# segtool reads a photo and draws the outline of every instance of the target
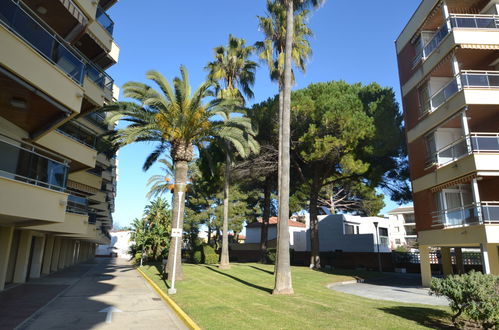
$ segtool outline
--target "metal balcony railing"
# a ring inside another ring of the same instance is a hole
[[[464,88],[484,88],[495,89],[499,88],[499,71],[485,71],[463,70],[449,81],[449,82],[433,94],[428,100],[423,102],[421,108],[421,117],[423,117],[427,114],[432,112],[444,104],[453,96]]]
[[[78,214],[87,215],[89,211],[88,205],[88,201],[86,198],[78,196],[73,195],[69,195],[66,210],[66,212]]]
[[[462,157],[471,153],[499,153],[499,133],[491,133],[482,132],[478,133],[472,133],[455,141],[444,147],[428,157],[426,165],[428,167],[435,164],[442,166],[446,165],[459,159]]]
[[[96,133],[91,134],[74,122],[69,122],[71,123],[67,123],[56,129],[59,133],[64,135],[86,146],[95,150],[96,148],[96,142],[97,140]]]
[[[433,226],[454,227],[483,224],[499,224],[499,202],[485,201],[486,202],[475,203],[456,208],[438,211],[433,213]]]
[[[99,6],[98,5],[96,15],[96,20],[100,23],[98,24],[102,25],[112,36],[114,28],[114,23],[110,16],[105,12],[106,11]]]
[[[53,64],[62,70],[78,84],[82,86],[85,75],[101,87],[112,91],[114,81],[110,76],[96,66],[75,48],[69,45],[59,36],[49,28],[41,24],[39,20],[31,13],[29,9],[23,7],[19,1],[9,0],[0,0],[0,23],[6,27],[22,39]]]
[[[104,114],[102,113],[97,112],[93,112],[84,117],[89,120],[93,123],[105,130],[109,129],[108,128],[108,126],[105,122],[106,118]]]
[[[416,56],[413,61],[413,67],[423,60],[425,60],[440,44],[444,39],[453,29],[458,28],[487,29],[499,29],[499,15],[479,15],[457,14],[451,14],[449,18],[436,32],[434,36],[423,48]],[[447,26],[449,22],[451,29]]]
[[[31,184],[59,191],[65,191],[66,187],[68,172],[68,160],[58,161],[49,157],[52,153],[24,142],[11,139],[0,135],[0,175],[4,177]]]

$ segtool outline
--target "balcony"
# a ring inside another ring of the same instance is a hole
[[[113,33],[114,26],[114,22],[113,21],[105,11],[99,6],[97,6],[96,17],[96,19],[106,31],[108,31],[111,36]]]
[[[69,195],[67,204],[66,208],[66,212],[71,213],[79,214],[83,215],[87,215],[89,211],[89,206],[88,201],[86,198],[78,196],[73,195]]]
[[[472,225],[489,224],[499,224],[499,202],[482,202],[480,203],[475,203],[457,208],[438,211],[433,213],[433,226],[438,227],[443,226],[444,228],[453,227],[459,227]]]
[[[109,89],[112,96],[113,80],[104,71],[97,68],[77,50],[70,46],[58,35],[44,26],[34,17],[18,3],[11,0],[4,0],[0,6],[0,23],[5,26],[37,51],[41,55],[64,72],[79,85],[83,85],[83,80],[85,75],[104,89]]]
[[[108,130],[108,126],[106,123],[106,119],[105,114],[97,112],[93,112],[84,117],[86,119],[95,125],[102,129],[106,131]]]
[[[468,71],[463,71],[450,80],[447,84],[437,91],[425,102],[423,102],[421,109],[421,118],[435,111],[460,91],[464,89],[499,89],[499,71],[478,71],[466,70]]]
[[[473,153],[480,154],[485,154],[490,153],[495,154],[499,154],[499,133],[473,133],[456,141],[455,141],[439,150],[428,158],[426,165],[428,167],[435,165],[441,167],[451,163],[463,157]]]
[[[448,34],[454,29],[459,29],[463,28],[468,29],[476,29],[499,30],[499,16],[493,15],[471,15],[451,14],[447,22],[444,23],[435,33],[434,37],[425,45],[413,60],[413,67],[417,66],[422,61],[426,60],[438,47]],[[448,28],[450,24],[451,29]]]

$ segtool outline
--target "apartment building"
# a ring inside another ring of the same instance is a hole
[[[481,248],[484,272],[499,274],[499,134],[499,0],[423,0],[396,41],[396,47],[407,135],[410,170],[413,191],[416,226],[421,257],[421,272],[424,285],[430,285],[431,272],[428,254],[430,249],[440,249],[445,274],[462,271],[461,248]],[[456,266],[451,264],[451,249],[456,257]]]
[[[392,231],[396,246],[414,247],[417,242],[417,236],[415,219],[414,210],[414,206],[402,206],[387,212],[387,218],[391,221],[393,229]]]
[[[116,191],[117,161],[106,149],[106,141],[100,135],[113,128],[105,124],[103,115],[92,111],[117,98],[119,91],[105,70],[118,61],[119,49],[113,39],[113,21],[106,12],[118,0],[23,0],[0,0],[0,290],[10,283],[21,283],[64,268],[93,257],[96,244],[108,244]]]

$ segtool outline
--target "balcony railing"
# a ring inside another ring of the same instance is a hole
[[[114,80],[102,70],[96,67],[78,51],[68,44],[54,32],[44,26],[17,1],[9,0],[2,0],[0,3],[0,24],[2,24],[25,41],[44,57],[56,66],[62,70],[78,84],[83,86],[83,80],[85,75],[101,87],[112,91]]]
[[[85,145],[90,148],[96,149],[96,144],[97,138],[95,134],[92,134],[86,131],[79,126],[72,122],[63,125],[57,129],[58,132],[80,143]]]
[[[0,136],[0,175],[4,177],[31,184],[59,191],[64,191],[66,187],[68,172],[68,161],[64,160],[60,161],[50,158],[51,152],[39,148],[24,142],[13,140],[6,137]]]
[[[97,20],[112,36],[114,27],[114,23],[113,21],[105,11],[99,6],[97,7],[96,18]]]
[[[66,210],[66,212],[80,214],[87,215],[89,210],[88,207],[88,201],[86,198],[78,196],[73,195],[69,195]]]
[[[97,112],[93,112],[89,114],[85,117],[85,118],[89,120],[98,126],[105,130],[109,129],[108,128],[108,126],[105,122],[106,118],[104,114],[102,113]]]
[[[434,36],[423,48],[416,56],[413,61],[413,67],[423,60],[425,60],[440,44],[449,33],[455,28],[491,29],[499,29],[499,16],[495,15],[485,15],[451,14],[449,18],[437,31]],[[450,23],[451,29],[450,31],[447,23]]]
[[[499,153],[499,133],[489,133],[481,132],[479,133],[470,133],[470,135],[463,137],[455,141],[439,150],[429,157],[426,164],[427,167],[436,164],[440,166],[443,166],[455,161],[471,153]],[[470,144],[469,149],[468,144]]]
[[[423,117],[427,114],[432,112],[447,102],[453,96],[464,88],[486,88],[495,89],[499,88],[499,71],[479,71],[465,70],[467,71],[462,71],[453,78],[445,85],[431,96],[426,102],[423,102],[421,110],[421,117]]]
[[[433,213],[433,226],[455,227],[471,225],[486,224],[499,224],[499,202],[480,202],[482,203],[471,204],[456,208],[439,211]]]

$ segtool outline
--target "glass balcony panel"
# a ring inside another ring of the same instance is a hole
[[[97,7],[96,19],[111,35],[113,34],[114,24],[114,23],[107,13],[100,7]]]
[[[41,54],[65,72],[78,83],[82,85],[83,79],[83,71],[84,65],[82,60],[71,51],[60,41],[25,11],[16,3],[10,0],[3,0],[0,6],[0,22],[6,26],[22,38]]]
[[[459,88],[458,83],[456,78],[452,80],[445,86],[433,95],[431,99],[431,105],[432,109],[436,109],[444,103],[451,97],[459,91]]]
[[[0,175],[8,178],[33,184],[60,191],[65,190],[67,177],[68,165],[61,163],[39,154],[31,150],[0,140],[0,153],[3,157],[0,157]]]
[[[453,16],[449,19],[453,28],[480,28],[491,29],[498,28],[498,26],[496,18],[492,16],[490,17],[477,17],[471,16],[467,17],[459,16]]]
[[[88,214],[88,200],[85,198],[78,196],[73,195],[69,195],[66,210],[67,212],[81,214]]]
[[[472,136],[471,139],[472,147],[474,151],[499,151],[499,136]]]
[[[487,203],[483,203],[485,204],[482,207],[482,216],[484,221],[487,222],[492,222],[499,223],[499,205],[491,205]]]

